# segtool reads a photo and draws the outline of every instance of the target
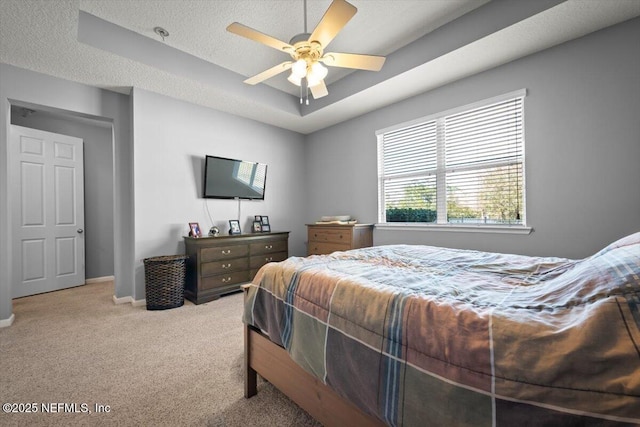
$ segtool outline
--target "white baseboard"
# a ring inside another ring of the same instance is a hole
[[[7,319],[0,319],[0,328],[8,327],[12,325],[15,319],[15,315],[12,313],[10,317]]]
[[[138,306],[146,306],[146,299],[141,299],[143,300],[132,300],[132,305],[137,307]]]
[[[114,281],[116,277],[112,276],[105,276],[103,277],[93,278],[87,279],[85,280],[85,284],[89,284]]]
[[[113,296],[113,300],[115,305],[125,304],[129,303],[133,306],[135,307],[140,306],[145,306],[146,304],[146,299],[136,300],[134,300],[132,296],[121,297],[119,298],[114,295]]]
[[[133,302],[133,298],[131,296],[121,297],[119,298],[114,295],[113,294],[113,298],[114,304],[118,305],[123,304],[131,303]]]

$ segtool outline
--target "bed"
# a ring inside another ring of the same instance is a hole
[[[297,257],[265,265],[245,291],[245,396],[256,394],[256,373],[267,379],[325,425],[387,425],[391,426],[636,425],[640,424],[640,232],[618,240],[588,258],[578,260],[550,257],[536,257],[410,245],[381,246],[304,258]]]

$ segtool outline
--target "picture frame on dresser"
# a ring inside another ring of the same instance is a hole
[[[270,224],[268,216],[261,216],[261,231],[264,232],[270,232]]]
[[[255,233],[259,233],[263,231],[262,229],[262,225],[260,221],[254,221],[252,231]]]
[[[202,232],[198,222],[189,222],[189,236],[194,237],[202,237]]]
[[[229,234],[232,235],[237,235],[241,234],[241,230],[239,220],[229,220],[230,229],[229,230]]]

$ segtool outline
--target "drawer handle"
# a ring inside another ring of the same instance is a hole
[[[226,264],[222,264],[222,268],[225,269],[226,269],[230,268],[232,264],[230,263]]]
[[[226,277],[228,278],[222,278],[222,283],[227,283],[231,281],[233,279],[230,277]]]
[[[266,257],[265,260],[266,262],[270,262],[273,261],[273,257]]]
[[[265,245],[265,249],[272,249],[273,247],[273,245]]]
[[[221,253],[227,255],[227,254],[231,254],[231,250],[222,250]]]
[[[340,239],[344,238],[343,237],[342,233],[340,236]]]

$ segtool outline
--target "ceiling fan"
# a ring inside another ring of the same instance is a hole
[[[385,57],[368,55],[345,53],[324,52],[324,50],[346,24],[357,13],[357,8],[344,0],[334,0],[312,33],[307,33],[306,12],[306,0],[304,0],[304,33],[296,35],[287,43],[267,35],[237,22],[232,23],[227,27],[227,31],[258,42],[291,55],[292,60],[281,63],[244,81],[246,84],[255,85],[290,69],[291,73],[288,79],[291,83],[301,87],[301,94],[304,87],[309,88],[315,100],[329,94],[324,80],[329,70],[321,64],[336,67],[376,71],[381,69],[385,61]],[[300,100],[302,104],[302,95]]]

